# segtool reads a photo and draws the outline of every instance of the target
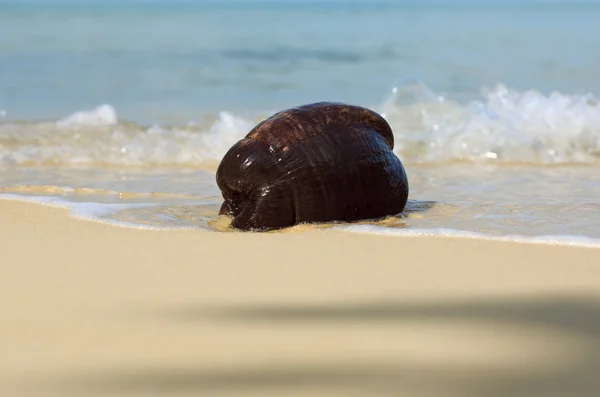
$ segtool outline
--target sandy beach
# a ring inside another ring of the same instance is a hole
[[[532,0],[351,0],[183,0],[0,0],[0,205],[0,397],[600,397],[600,50],[600,1]],[[280,210],[287,224],[313,219],[363,219],[352,224],[302,225],[267,233],[234,232],[220,208],[241,209],[243,200],[258,204],[238,219],[254,211],[254,219],[281,225],[272,215]]]
[[[127,229],[71,218],[65,210],[3,199],[0,203],[1,266],[0,389],[1,396],[310,396],[592,396],[600,395],[600,315],[600,251],[596,249],[486,241],[470,239],[387,237],[328,231],[300,233],[224,233],[193,231],[170,232]]]

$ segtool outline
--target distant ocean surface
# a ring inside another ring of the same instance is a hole
[[[523,236],[556,242],[600,241],[600,53],[600,2],[408,1],[133,1],[0,0],[0,190],[6,197],[22,197],[72,208],[75,214],[125,225],[164,228],[194,227],[221,230],[217,211],[221,196],[214,180],[216,165],[229,147],[262,119],[279,110],[304,103],[331,100],[367,106],[385,115],[396,135],[396,151],[408,170],[411,192],[405,215],[350,228],[377,233],[478,233],[490,236]]]

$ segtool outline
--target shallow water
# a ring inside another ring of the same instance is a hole
[[[360,223],[389,228],[417,230],[452,229],[492,235],[546,236],[550,235],[600,237],[600,204],[596,198],[600,193],[600,174],[591,166],[568,166],[548,167],[448,164],[443,167],[436,166],[408,165],[407,170],[411,189],[410,200],[403,215],[378,221],[368,221]],[[222,200],[214,179],[214,170],[190,169],[186,170],[168,169],[115,169],[49,167],[41,171],[36,168],[5,169],[0,194],[26,196],[48,203],[72,208],[74,214],[81,217],[102,220],[122,225],[156,228],[199,228],[227,232],[228,221],[217,214]],[[314,226],[321,229],[340,225],[331,224]]]
[[[167,228],[204,228],[227,231],[227,219],[217,216],[221,196],[214,179],[215,167],[228,148],[273,111],[311,101],[336,100],[368,106],[382,113],[393,127],[396,141],[395,151],[405,164],[410,180],[410,201],[404,215],[368,224],[362,231],[375,232],[388,228],[403,231],[458,230],[496,236],[584,236],[600,239],[600,105],[599,52],[592,50],[600,47],[600,3],[561,2],[540,6],[532,3],[402,2],[231,2],[226,5],[199,1],[183,3],[140,2],[71,4],[55,1],[21,3],[0,1],[0,193],[7,197],[23,197],[72,208],[75,215],[131,226]]]
[[[551,1],[552,5],[537,1],[487,1],[327,0],[252,0],[219,2],[202,0],[175,1],[105,0],[2,0],[0,6],[0,107],[11,120],[56,119],[77,110],[109,103],[120,111],[122,119],[143,123],[166,122],[180,125],[223,110],[243,113],[266,112],[313,101],[338,100],[369,106],[379,105],[382,96],[398,78],[419,77],[439,93],[466,101],[475,99],[481,87],[502,82],[521,91],[534,88],[547,95],[554,90],[576,94],[599,93],[600,37],[598,23],[600,2]]]

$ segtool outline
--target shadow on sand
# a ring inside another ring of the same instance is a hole
[[[337,322],[341,323],[354,322],[398,322],[412,320],[461,320],[476,321],[499,324],[508,323],[519,325],[541,326],[559,331],[574,333],[583,336],[600,339],[600,293],[599,297],[569,295],[488,301],[472,300],[430,303],[370,302],[362,304],[334,305],[266,305],[262,306],[252,305],[244,305],[214,308],[200,307],[190,307],[178,308],[167,313],[173,320],[219,320],[253,322],[270,322],[274,323],[289,322]]]
[[[210,369],[194,368],[117,369],[113,372],[92,374],[84,372],[61,383],[61,392],[83,392],[87,395],[109,394],[114,395],[185,395],[211,396],[219,393],[239,395],[285,395],[305,392],[309,395],[409,396],[514,397],[591,397],[600,396],[600,297],[571,295],[503,300],[477,300],[458,302],[418,303],[384,302],[349,305],[308,305],[294,306],[284,305],[262,306],[251,305],[220,307],[185,307],[162,313],[162,320],[178,322],[238,322],[242,328],[261,322],[277,327],[281,325],[301,325],[338,324],[341,334],[355,323],[380,325],[419,320],[447,320],[498,326],[498,338],[502,339],[501,326],[513,326],[524,328],[543,336],[545,330],[559,333],[561,340],[573,349],[572,354],[545,370],[537,368],[527,371],[521,367],[501,370],[479,365],[431,365],[407,361],[398,356],[396,361],[366,362],[344,362],[338,365],[275,365],[271,367]],[[557,346],[549,345],[550,350]]]

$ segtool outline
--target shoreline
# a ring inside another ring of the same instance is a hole
[[[4,325],[0,329],[0,391],[6,396],[111,395],[126,396],[157,395],[180,396],[303,396],[392,395],[429,396],[496,396],[499,390],[511,390],[511,396],[595,395],[600,392],[598,342],[600,299],[600,260],[597,249],[438,237],[386,237],[332,231],[299,233],[217,233],[205,231],[157,231],[122,228],[71,218],[65,209],[3,199],[0,203],[0,294]]]
[[[600,249],[600,239],[583,235],[538,235],[532,236],[512,234],[508,235],[497,235],[458,229],[445,228],[425,229],[406,229],[392,228],[381,225],[359,223],[330,224],[325,228],[308,224],[302,224],[280,230],[268,232],[267,234],[286,234],[293,233],[324,232],[347,233],[374,236],[384,236],[390,238],[446,238],[462,240],[477,240],[523,244],[578,247]],[[76,208],[89,203],[85,202],[74,203],[56,196],[21,196],[17,194],[0,194],[0,201],[20,202],[47,207],[56,208],[66,211],[68,216],[78,220],[103,224],[114,227],[138,230],[166,232],[196,232],[221,233],[225,231],[221,227],[222,222],[216,221],[219,226],[218,230],[198,227],[181,226],[176,227],[154,226],[111,220],[102,218],[101,214],[87,213]],[[149,204],[122,204],[123,209],[132,206],[141,206],[150,208],[158,204],[147,203]],[[232,232],[246,234],[266,234],[259,232]],[[107,206],[107,204],[96,204],[100,206]],[[121,204],[110,204],[112,206],[117,206]]]

